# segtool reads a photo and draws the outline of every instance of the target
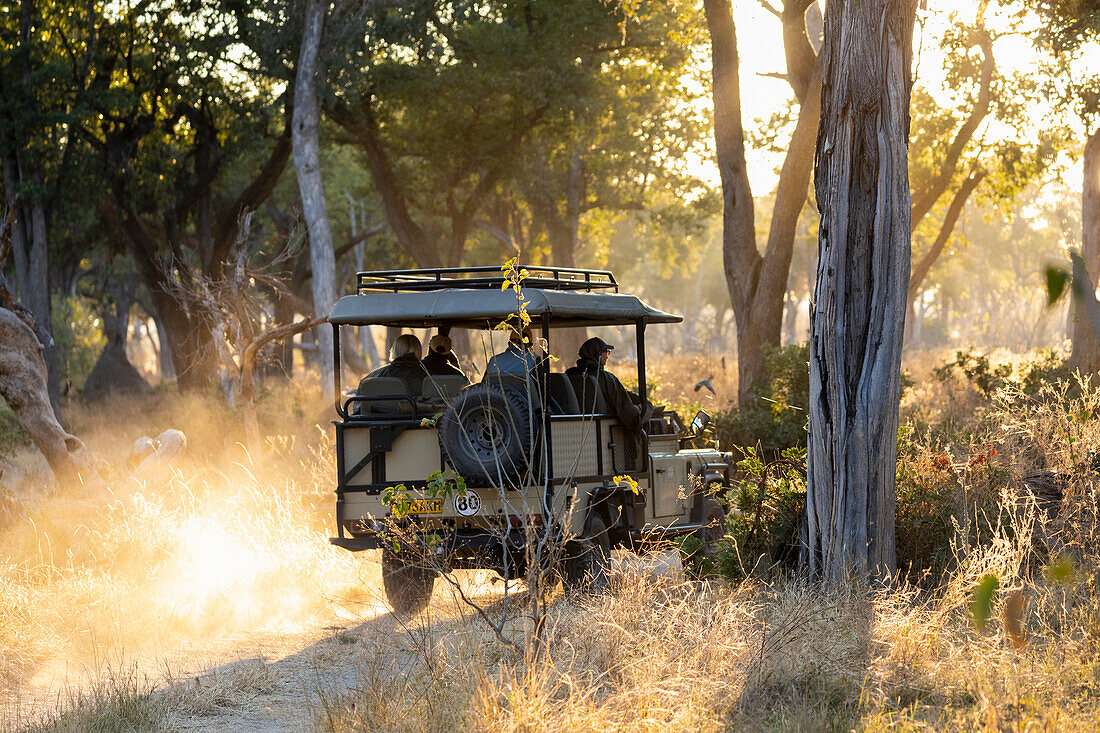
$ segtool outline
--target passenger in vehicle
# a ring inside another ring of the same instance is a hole
[[[391,362],[369,373],[364,379],[375,377],[389,377],[401,379],[410,395],[418,395],[426,372],[420,360],[422,348],[420,340],[416,336],[409,334],[401,334],[394,342],[391,348]]]
[[[453,347],[451,339],[447,335],[437,334],[430,339],[428,353],[421,361],[426,373],[433,376],[446,376],[451,375],[466,376],[459,366],[458,358],[452,349]]]
[[[522,375],[533,371],[537,366],[539,359],[531,347],[532,341],[530,328],[524,328],[521,332],[513,330],[507,346],[504,351],[490,358],[485,371],[485,376],[504,374],[513,374]]]
[[[597,337],[593,337],[584,342],[579,350],[579,358],[574,366],[566,370],[566,374],[570,376],[577,375],[594,378],[612,413],[621,424],[633,433],[640,433],[643,420],[643,411],[634,404],[628,392],[615,375],[605,369],[606,365],[613,347]]]

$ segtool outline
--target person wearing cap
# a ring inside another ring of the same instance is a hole
[[[459,366],[458,357],[453,351],[452,342],[448,335],[438,334],[430,338],[428,354],[420,361],[427,374],[435,376],[466,376]]]
[[[579,357],[575,365],[565,371],[568,376],[582,376],[595,378],[597,384],[612,413],[624,427],[635,433],[640,433],[644,414],[632,401],[628,392],[615,375],[604,368],[614,347],[596,336],[584,342],[579,349]]]

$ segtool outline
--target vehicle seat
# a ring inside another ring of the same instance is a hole
[[[549,377],[548,392],[550,409],[555,414],[574,415],[581,414],[580,405],[572,383],[567,375],[559,373],[551,373]]]
[[[402,380],[392,377],[368,377],[361,380],[356,391],[356,396],[363,397],[380,398],[367,401],[354,402],[352,406],[352,414],[365,415],[412,413],[412,407],[407,400],[399,399],[380,399],[386,397],[395,397],[406,395],[413,397]]]
[[[535,409],[541,409],[542,401],[540,395],[542,387],[538,378],[532,373],[529,378],[521,374],[507,373],[486,374],[481,382],[493,385],[509,386],[524,394],[530,393],[531,406]]]
[[[605,414],[609,413],[609,408],[603,396],[595,377],[590,375],[576,374],[567,375],[574,389],[575,395],[578,399],[583,414]]]
[[[463,389],[470,383],[463,375],[439,375],[425,377],[422,386],[422,399],[434,402],[449,402]]]

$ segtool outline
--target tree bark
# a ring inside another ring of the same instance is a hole
[[[830,0],[826,8],[821,115],[816,164],[816,193],[821,214],[816,294],[811,311],[811,342],[807,518],[808,569],[832,585],[850,579],[889,579],[896,566],[894,527],[896,455],[901,352],[910,261],[910,197],[907,162],[912,45],[916,0]]]
[[[304,27],[295,84],[295,103],[293,119],[293,143],[295,163],[310,247],[314,312],[317,317],[326,317],[336,299],[335,258],[321,171],[319,146],[320,110],[317,85],[323,65],[319,59],[328,0],[309,0],[306,6]],[[328,400],[333,399],[333,344],[331,330],[324,324],[315,329],[315,338],[318,346],[317,359],[321,374],[322,395]]]
[[[1100,275],[1100,127],[1089,135],[1084,146],[1083,166],[1082,213],[1082,256],[1091,283],[1096,283]],[[1085,312],[1084,298],[1075,298],[1073,307],[1074,317],[1073,326],[1071,364],[1083,373],[1100,374],[1100,333],[1094,330]]]
[[[13,263],[15,275],[15,296],[21,300],[25,295],[28,272],[26,238],[26,230],[22,215],[22,208],[16,192],[19,185],[19,179],[14,150],[7,135],[0,131],[0,150],[4,151],[3,162],[3,170],[6,206],[14,209],[15,213],[11,236]]]

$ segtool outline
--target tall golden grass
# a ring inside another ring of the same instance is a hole
[[[214,399],[160,394],[151,400],[73,409],[73,428],[102,460],[102,480],[64,491],[48,489],[38,460],[23,454],[6,474],[5,528],[0,535],[0,676],[8,693],[59,680],[58,670],[87,668],[99,681],[60,695],[31,730],[169,730],[176,714],[205,716],[264,698],[278,681],[278,664],[249,663],[199,685],[172,684],[176,676],[129,672],[182,646],[231,648],[250,633],[293,634],[296,629],[333,623],[350,626],[316,648],[317,679],[337,660],[355,663],[359,682],[351,693],[309,689],[316,729],[333,731],[846,730],[1095,730],[1100,724],[1100,596],[1095,589],[1100,553],[1095,475],[1079,466],[1100,444],[1100,392],[1093,388],[1035,399],[1008,397],[980,407],[962,384],[919,381],[906,407],[910,415],[951,416],[960,427],[921,438],[921,459],[945,454],[958,466],[960,505],[951,570],[936,582],[874,590],[820,587],[797,577],[764,573],[739,583],[674,579],[626,569],[599,595],[556,595],[541,659],[518,658],[440,583],[430,612],[408,624],[386,615],[355,626],[378,610],[377,565],[331,547],[332,447],[316,427],[318,394],[298,383],[272,393],[262,405],[261,424],[270,432],[264,449],[251,455],[239,445],[238,417]],[[130,481],[124,460],[135,437],[179,427],[190,436],[190,454],[170,470],[141,484]],[[1068,497],[1055,517],[1020,499],[1018,477],[1039,468],[1065,472]],[[988,624],[979,632],[969,613],[975,586],[990,573],[1000,581]],[[965,468],[967,455],[993,443],[998,476]],[[691,376],[670,360],[660,366],[686,397]],[[492,614],[499,585],[478,590]],[[509,608],[522,608],[522,590],[509,598]],[[518,613],[509,629],[523,632]]]
[[[323,625],[339,618],[359,618],[380,608],[376,565],[330,546],[333,449],[315,420],[321,416],[319,393],[291,384],[272,395],[264,409],[271,432],[263,449],[250,454],[240,442],[239,417],[211,396],[158,394],[147,400],[115,400],[108,404],[70,406],[72,429],[84,438],[97,461],[97,471],[81,486],[57,488],[40,458],[28,450],[5,475],[4,527],[0,533],[0,689],[45,697],[67,686],[75,690],[107,668],[136,664],[145,670],[203,665],[238,639],[258,634],[280,634]],[[183,429],[190,441],[186,454],[137,481],[127,460],[134,440],[171,427]]]

